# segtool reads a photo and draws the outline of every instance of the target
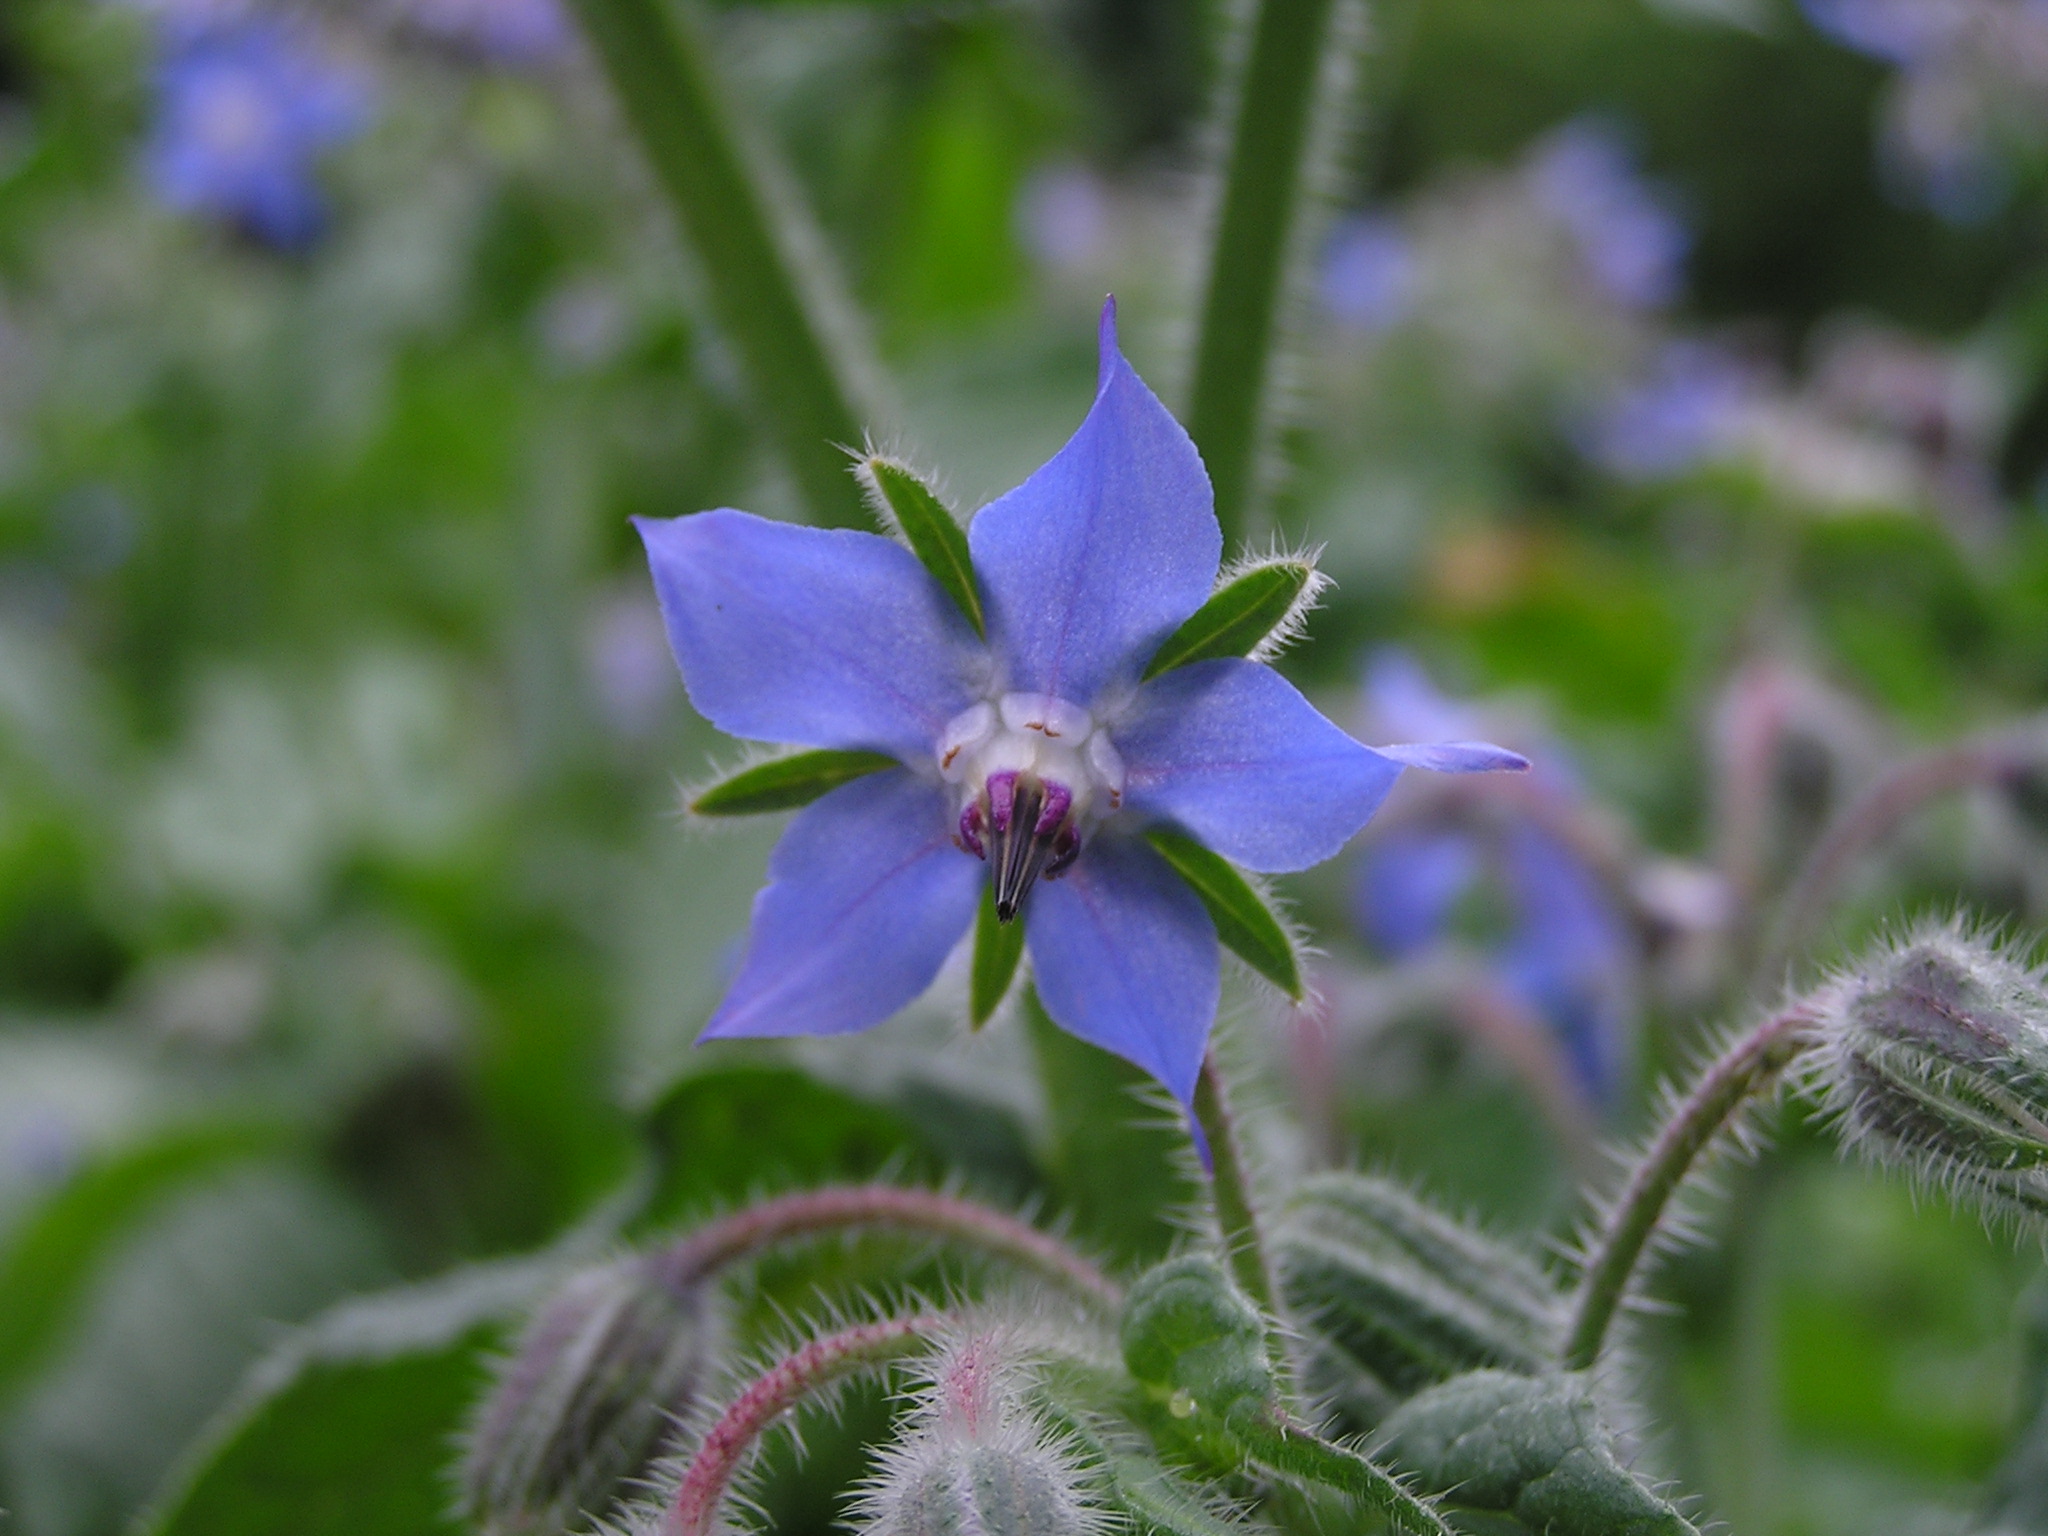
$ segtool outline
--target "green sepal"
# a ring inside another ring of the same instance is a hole
[[[688,807],[693,814],[710,817],[743,816],[802,808],[831,791],[868,774],[897,766],[897,760],[885,754],[863,751],[815,750],[780,756],[742,769],[695,795]]]
[[[976,1030],[988,1022],[1002,1003],[1014,980],[1024,947],[1025,929],[1021,922],[1002,923],[997,916],[992,883],[984,886],[976,922],[970,984],[970,1022]]]
[[[878,516],[902,537],[927,570],[955,601],[978,635],[986,638],[985,619],[965,531],[935,493],[905,466],[872,454],[862,461],[857,471]]]
[[[1320,582],[1313,562],[1298,558],[1284,558],[1255,564],[1219,589],[1164,642],[1144,671],[1145,680],[1177,667],[1201,660],[1248,656],[1276,631],[1287,627],[1313,598]]]
[[[1533,1377],[1485,1369],[1451,1379],[1410,1400],[1384,1425],[1383,1448],[1424,1487],[1466,1508],[1503,1513],[1548,1536],[1693,1536],[1695,1528],[1667,1501],[1657,1496],[1616,1459],[1586,1378],[1576,1373]]]
[[[1148,841],[1194,891],[1214,921],[1219,941],[1295,1001],[1301,1000],[1304,990],[1300,959],[1285,927],[1264,898],[1236,868],[1219,855],[1189,837],[1157,827],[1146,833]]]

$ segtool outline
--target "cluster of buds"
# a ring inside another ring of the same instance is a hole
[[[1981,935],[1951,923],[1920,928],[1849,969],[1812,1000],[1817,1045],[1808,1059],[1810,1085],[1835,1117],[1843,1141],[1874,1162],[1903,1168],[1917,1180],[1974,1202],[1989,1215],[2023,1220],[2048,1216],[2048,982],[2037,970],[2017,964]]]
[[[904,1436],[881,1454],[879,1468],[865,1486],[857,1509],[867,1536],[1097,1536],[1106,1522],[1100,1509],[1088,1499],[1079,1458],[1044,1429],[1029,1408],[1030,1378],[1024,1342],[1015,1329],[999,1325],[961,1333],[920,1363],[923,1379]]]
[[[698,1401],[710,1377],[713,1356],[708,1296],[702,1285],[669,1283],[649,1257],[636,1255],[581,1271],[570,1277],[536,1313],[502,1366],[469,1434],[459,1478],[464,1509],[487,1536],[521,1536],[573,1529],[581,1519],[606,1512],[629,1486],[648,1472],[680,1416]]]

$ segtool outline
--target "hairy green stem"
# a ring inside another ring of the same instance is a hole
[[[942,1315],[927,1315],[858,1325],[804,1344],[743,1390],[702,1439],[660,1524],[660,1536],[709,1536],[731,1480],[762,1434],[790,1409],[857,1371],[887,1364],[919,1351],[949,1320]]]
[[[1206,1055],[1196,1088],[1193,1114],[1209,1147],[1211,1183],[1215,1212],[1232,1277],[1269,1320],[1279,1320],[1278,1290],[1259,1226],[1233,1118],[1230,1113],[1213,1051]]]
[[[1575,1370],[1589,1368],[1597,1361],[1609,1331],[1671,1199],[1702,1153],[1750,1100],[1773,1084],[1786,1067],[1812,1044],[1810,1012],[1800,1005],[1774,1015],[1728,1048],[1702,1074],[1657,1133],[1604,1222],[1585,1267],[1564,1352],[1565,1366]]]
[[[1214,485],[1216,511],[1228,545],[1243,536],[1257,476],[1282,282],[1312,136],[1312,114],[1336,0],[1261,0],[1236,90],[1235,119],[1210,263],[1187,423]]]
[[[766,422],[816,522],[863,529],[871,526],[844,450],[863,441],[863,412],[826,324],[816,274],[805,271],[788,231],[777,227],[758,160],[729,119],[699,27],[685,0],[573,0],[587,36],[676,212],[703,271],[717,321],[740,357],[759,417]]]
[[[770,1199],[709,1222],[682,1237],[652,1258],[656,1273],[665,1284],[680,1290],[780,1242],[826,1233],[885,1228],[943,1237],[1027,1268],[1110,1311],[1121,1303],[1121,1290],[1092,1263],[1059,1240],[1014,1217],[969,1200],[932,1191],[875,1184],[823,1188]]]
[[[1430,1503],[1418,1497],[1391,1474],[1357,1451],[1322,1439],[1313,1430],[1280,1414],[1271,1419],[1237,1427],[1237,1432],[1251,1461],[1287,1476],[1331,1488],[1387,1516],[1390,1523],[1411,1536],[1455,1536],[1452,1529]]]

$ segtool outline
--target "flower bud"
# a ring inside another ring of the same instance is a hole
[[[1176,1419],[1187,1419],[1197,1414],[1226,1420],[1259,1410],[1274,1399],[1275,1389],[1261,1315],[1214,1260],[1193,1253],[1162,1262],[1142,1276],[1130,1290],[1120,1327],[1121,1348],[1130,1374],[1165,1402]]]
[[[1811,1074],[1846,1143],[1874,1161],[1907,1169],[1914,1177],[1972,1199],[1989,1213],[2024,1219],[2048,1216],[2048,988],[2037,973],[2010,961],[1985,939],[1951,924],[1922,929],[1856,967],[1815,998],[1817,1046]]]
[[[1533,1374],[1555,1358],[1561,1302],[1554,1288],[1528,1255],[1432,1208],[1390,1179],[1336,1172],[1307,1181],[1290,1202],[1279,1229],[1278,1256],[1286,1298],[1319,1349],[1324,1387],[1361,1418],[1375,1419],[1386,1405],[1460,1372],[1488,1365]]]
[[[1082,1496],[1082,1474],[1068,1450],[1042,1432],[1026,1406],[1026,1379],[1013,1338],[1004,1330],[965,1336],[935,1354],[904,1440],[882,1452],[877,1472],[863,1490],[858,1508],[865,1536],[1093,1536],[1102,1524],[1100,1513]]]
[[[701,1287],[665,1285],[645,1256],[634,1256],[576,1273],[539,1309],[502,1367],[473,1424],[460,1474],[464,1508],[489,1536],[558,1532],[606,1511],[630,1482],[647,1472],[675,1420],[691,1406],[709,1373],[709,1302]]]

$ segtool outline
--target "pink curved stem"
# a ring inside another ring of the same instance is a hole
[[[1120,1304],[1121,1290],[1100,1269],[1065,1244],[1018,1219],[970,1200],[931,1191],[875,1184],[804,1191],[769,1200],[712,1221],[683,1237],[653,1261],[662,1281],[680,1289],[779,1242],[820,1233],[867,1227],[887,1227],[948,1238],[1020,1264],[1110,1310]]]
[[[781,1416],[807,1397],[858,1370],[883,1364],[915,1352],[951,1319],[936,1313],[859,1325],[807,1342],[750,1385],[732,1402],[704,1437],[661,1521],[661,1536],[709,1536],[731,1480],[757,1440]]]

